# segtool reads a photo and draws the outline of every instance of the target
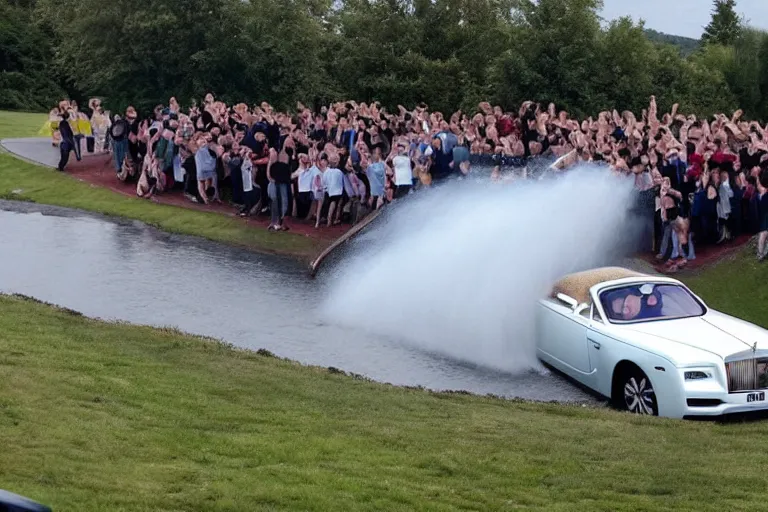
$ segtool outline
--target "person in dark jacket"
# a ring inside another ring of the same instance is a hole
[[[437,184],[445,181],[452,173],[451,163],[453,158],[453,153],[445,153],[442,148],[442,141],[443,140],[436,136],[432,140],[431,149],[432,147],[430,173],[432,176],[433,183]]]
[[[59,146],[60,150],[60,160],[58,166],[59,171],[63,172],[68,162],[70,153],[74,148],[75,141],[73,131],[69,122],[69,112],[64,112],[61,116],[61,121],[59,126],[59,130],[61,137],[61,141]]]

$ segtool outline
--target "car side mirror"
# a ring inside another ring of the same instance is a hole
[[[582,311],[589,310],[590,306],[590,305],[586,303],[583,303],[574,308],[574,315],[581,315]]]
[[[569,306],[572,310],[576,309],[578,305],[578,301],[571,297],[562,293],[558,293],[556,296],[558,300]]]

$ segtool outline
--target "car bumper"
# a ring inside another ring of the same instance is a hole
[[[722,416],[734,414],[753,413],[764,411],[768,411],[768,399],[760,401],[752,402],[747,402],[747,396],[751,393],[734,393],[732,394],[723,394],[719,396],[710,396],[706,397],[696,396],[691,396],[687,397],[685,407],[683,413],[683,417],[705,417]],[[701,406],[699,402],[707,400],[710,405]],[[768,397],[768,390],[762,390],[763,393]],[[716,400],[721,402],[715,405]]]

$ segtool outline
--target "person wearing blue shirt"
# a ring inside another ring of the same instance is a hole
[[[378,209],[382,207],[384,202],[386,181],[386,167],[381,158],[381,152],[378,147],[373,150],[371,163],[367,167],[366,172],[370,185],[370,193],[369,204],[371,208]]]
[[[458,144],[458,139],[454,133],[444,130],[440,132],[435,136],[440,138],[442,144],[443,152],[447,154],[452,152],[454,147]]]

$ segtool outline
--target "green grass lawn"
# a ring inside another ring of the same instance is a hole
[[[18,112],[0,111],[0,139],[11,138],[23,138],[40,136],[39,132],[48,119],[48,114]]]
[[[625,511],[648,510],[763,510],[768,479],[768,462],[763,453],[768,423],[717,424],[637,417],[601,408],[513,402],[484,397],[433,393],[377,384],[244,351],[167,330],[99,322],[28,300],[0,295],[0,486],[51,505],[55,511],[147,510],[532,510],[561,511],[586,510]]]
[[[323,242],[292,233],[271,234],[266,230],[247,226],[237,218],[160,204],[126,196],[82,182],[44,167],[23,162],[7,154],[0,153],[0,198],[26,200],[40,203],[73,208],[138,220],[169,232],[200,236],[212,240],[264,252],[292,255],[307,260],[319,252]],[[4,112],[0,111],[0,138],[35,136],[46,119],[46,115]]]
[[[715,266],[700,271],[681,279],[685,282],[713,308],[729,313],[764,327],[768,329],[768,261],[761,263],[756,261],[754,245],[750,244],[732,256],[726,258]]]

